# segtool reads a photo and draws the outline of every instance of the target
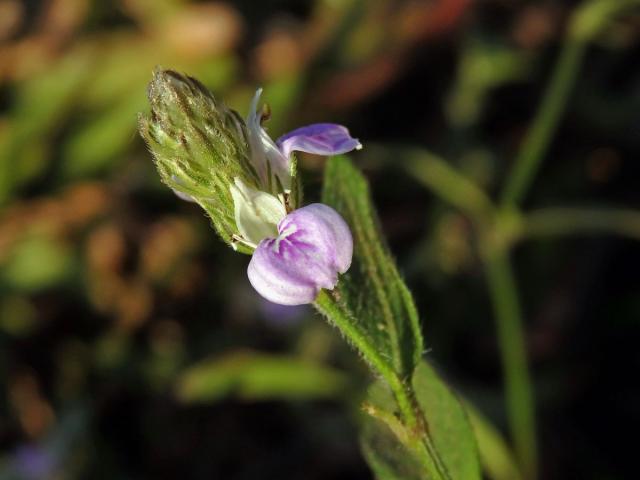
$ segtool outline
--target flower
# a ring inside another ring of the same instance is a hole
[[[199,204],[209,215],[218,234],[236,250],[253,255],[248,268],[249,281],[264,298],[283,305],[296,305],[313,302],[321,288],[334,289],[339,276],[349,268],[353,250],[351,233],[346,223],[336,211],[326,205],[314,204],[299,208],[301,188],[294,155],[295,151],[324,155],[336,155],[363,148],[358,140],[351,137],[347,128],[338,124],[320,123],[298,128],[273,141],[262,126],[269,110],[258,107],[262,89],[257,89],[246,122],[235,112],[220,102],[196,79],[168,70],[157,69],[147,91],[152,113],[140,116],[140,131],[153,155],[162,180],[181,198]]]
[[[251,162],[260,180],[258,189],[254,189],[238,177],[234,178],[234,184],[230,186],[234,204],[234,213],[238,234],[234,236],[232,244],[235,249],[240,243],[254,250],[262,239],[276,235],[278,222],[284,218],[288,212],[297,208],[297,200],[291,198],[291,191],[296,181],[296,172],[292,160],[293,151],[297,151],[325,155],[335,155],[362,148],[360,142],[350,136],[348,129],[340,125],[327,123],[314,124],[296,129],[273,141],[262,126],[265,117],[264,110],[257,107],[263,89],[258,89],[253,98],[247,120],[248,137]]]
[[[258,293],[268,300],[281,305],[299,305],[313,302],[321,288],[333,289],[337,283],[339,274],[345,273],[351,264],[353,249],[353,241],[348,225],[336,211],[328,206],[317,203],[288,212],[290,207],[289,197],[296,173],[292,168],[291,157],[294,150],[324,155],[334,155],[362,148],[359,141],[351,137],[347,129],[340,125],[324,123],[298,128],[273,142],[262,126],[263,114],[257,112],[261,89],[255,94],[247,121],[252,162],[261,180],[262,191],[253,189],[237,178],[231,188],[235,209],[235,218],[239,233],[235,240],[255,249],[248,268],[249,280]]]
[[[278,236],[263,239],[256,249],[248,266],[248,276],[251,283],[258,293],[268,300],[283,305],[299,305],[313,302],[321,288],[332,290],[338,282],[338,274],[345,273],[351,265],[353,246],[352,235],[346,222],[335,210],[325,204],[315,203],[296,210],[284,217],[278,224]]]

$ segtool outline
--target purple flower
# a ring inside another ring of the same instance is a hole
[[[341,125],[326,123],[315,124],[299,128],[282,136],[275,142],[271,139],[262,125],[264,118],[264,109],[258,107],[262,90],[258,89],[252,101],[250,111],[246,121],[251,158],[251,162],[259,178],[258,184],[248,184],[239,177],[234,177],[234,183],[230,188],[234,204],[234,214],[237,233],[233,235],[232,246],[237,249],[239,244],[251,250],[255,249],[264,238],[272,238],[278,234],[277,226],[290,210],[296,208],[289,197],[292,179],[291,156],[295,150],[324,155],[335,155],[362,148],[358,140],[351,137],[347,128]]]
[[[335,210],[323,204],[316,203],[296,210],[284,217],[277,225],[278,235],[274,238],[266,238],[261,240],[254,253],[248,268],[248,276],[251,283],[258,293],[268,300],[283,305],[299,305],[313,302],[321,289],[333,289],[338,282],[338,274],[346,272],[351,264],[353,249],[352,235],[347,224]]]
[[[254,253],[248,268],[249,280],[260,295],[271,302],[282,305],[301,305],[313,302],[321,289],[333,289],[337,283],[339,274],[346,272],[351,263],[353,248],[352,236],[347,224],[335,210],[323,204],[313,204],[296,210],[289,197],[293,176],[291,157],[294,151],[323,155],[335,155],[362,148],[358,140],[351,137],[347,128],[338,124],[322,123],[302,127],[284,135],[274,142],[263,127],[264,109],[259,107],[261,88],[254,96],[246,123],[247,140],[251,165],[257,174],[236,176],[228,186],[233,202],[235,227],[230,243],[233,248]],[[194,197],[184,191],[186,186],[177,172],[170,177],[172,184],[180,187],[176,193],[181,199],[194,202]]]
[[[338,274],[346,272],[351,263],[353,248],[352,236],[347,224],[335,210],[323,204],[312,204],[287,214],[288,208],[284,198],[291,187],[292,176],[291,165],[291,155],[295,150],[324,155],[334,155],[362,148],[359,141],[351,137],[347,128],[340,125],[324,123],[299,128],[281,137],[274,143],[262,126],[263,110],[258,108],[261,90],[257,90],[247,120],[252,163],[261,180],[257,190],[245,184],[238,178],[234,179],[235,184],[230,187],[234,201],[235,219],[239,234],[233,239],[254,250],[248,269],[249,280],[260,295],[273,302],[282,305],[299,305],[313,302],[321,289],[333,289],[338,282]],[[274,190],[274,185],[281,184],[285,192]]]
[[[258,104],[262,90],[258,88],[253,99],[247,121],[252,162],[258,172],[264,187],[268,185],[267,171],[278,177],[285,190],[290,189],[291,179],[291,154],[295,151],[299,151],[322,155],[335,155],[345,153],[355,149],[361,149],[363,145],[356,139],[351,137],[347,128],[338,124],[324,123],[314,124],[296,129],[282,136],[274,143],[262,126],[263,116],[262,110],[258,113]]]

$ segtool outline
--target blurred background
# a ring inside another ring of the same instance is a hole
[[[146,110],[146,85],[156,64],[195,76],[244,116],[254,90],[262,85],[273,113],[268,128],[274,138],[291,128],[318,121],[345,123],[366,148],[353,157],[368,176],[389,244],[418,303],[430,359],[449,382],[506,433],[499,348],[481,260],[470,220],[435,197],[404,163],[406,154],[432,150],[492,195],[497,194],[544,92],[576,1],[472,0],[250,0],[223,1],[151,0],[0,0],[0,479],[372,479],[358,445],[359,406],[371,377],[354,352],[309,308],[278,307],[260,299],[246,280],[248,257],[235,254],[218,239],[201,210],[176,198],[161,182],[136,130],[136,113]],[[637,479],[636,441],[623,439],[640,427],[640,250],[634,240],[601,236],[537,239],[521,244],[513,253],[526,324],[526,339],[535,384],[543,479]],[[601,206],[640,208],[640,15],[618,17],[590,46],[561,124],[524,207]],[[324,158],[302,155],[307,200],[319,199]]]

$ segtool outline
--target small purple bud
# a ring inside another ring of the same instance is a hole
[[[335,155],[345,153],[355,149],[361,149],[362,146],[358,140],[351,137],[347,128],[341,125],[326,123],[318,123],[296,129],[280,137],[276,142],[284,157],[288,159],[293,151],[301,151],[314,154],[323,155]]]
[[[338,282],[338,275],[347,271],[351,264],[353,249],[353,239],[348,226],[341,216],[333,209],[323,204],[315,203],[294,211],[281,220],[278,225],[278,237],[261,240],[253,255],[248,268],[248,276],[251,283],[258,293],[271,302],[283,305],[299,305],[313,302],[322,288],[332,290]]]

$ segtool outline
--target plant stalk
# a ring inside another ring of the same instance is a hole
[[[537,452],[534,405],[532,384],[528,367],[522,317],[516,284],[509,258],[505,250],[495,248],[489,252],[486,259],[486,273],[496,321],[503,366],[508,419],[516,453],[525,478],[532,479],[536,478],[537,462]]]
[[[565,110],[570,95],[570,91],[576,80],[586,49],[586,40],[569,37],[563,46],[553,71],[552,78],[544,94],[543,99],[512,168],[505,183],[501,199],[503,205],[514,206],[522,201],[534,180],[555,133],[560,119]]]
[[[534,237],[575,235],[586,234],[612,234],[633,239],[640,240],[640,211],[629,209],[603,208],[572,208],[555,207],[534,210],[523,216],[518,239],[525,239]]]
[[[385,361],[365,336],[355,328],[355,322],[350,312],[325,290],[322,290],[314,303],[315,308],[335,325],[349,342],[359,351],[365,360],[369,362],[373,369],[385,379],[394,395],[399,411],[401,419],[408,431],[417,436],[419,445],[413,444],[414,448],[431,479],[436,480],[451,480],[446,468],[437,451],[430,435],[424,415],[416,400],[411,382],[403,381],[395,371],[388,367]]]

